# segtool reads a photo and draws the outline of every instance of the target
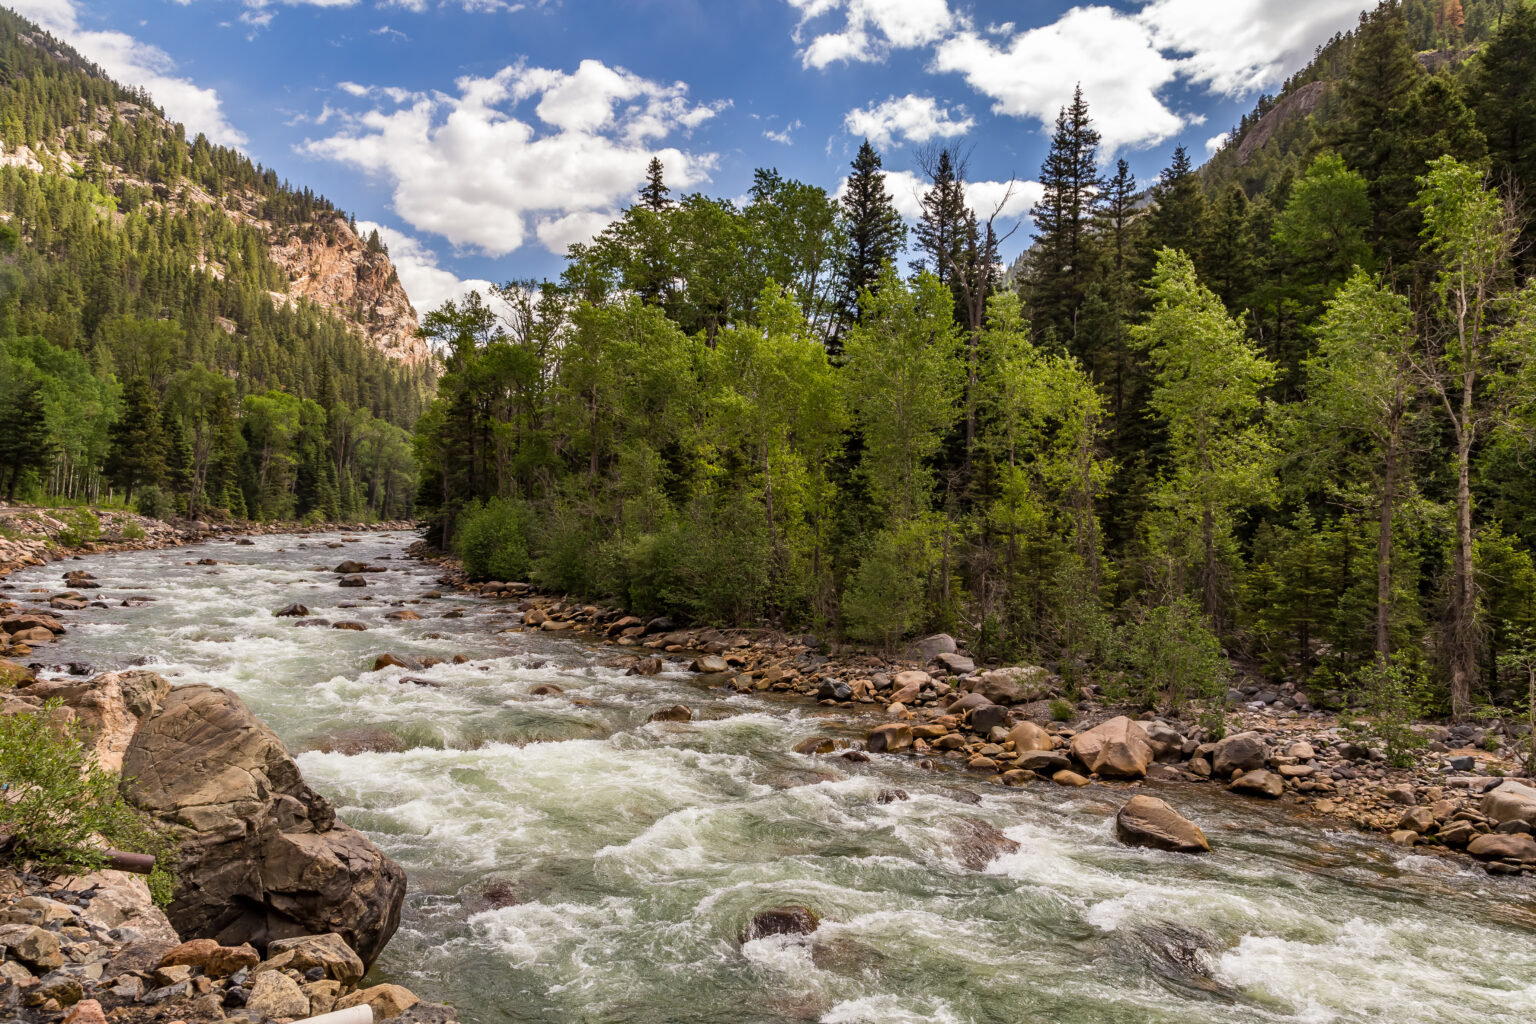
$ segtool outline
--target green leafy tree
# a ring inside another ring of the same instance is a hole
[[[1153,500],[1160,514],[1153,526],[1157,548],[1179,564],[1193,564],[1198,570],[1201,606],[1207,616],[1220,623],[1223,610],[1223,552],[1230,540],[1237,516],[1247,506],[1267,499],[1272,490],[1273,443],[1263,419],[1262,391],[1273,382],[1276,367],[1257,352],[1215,295],[1198,281],[1192,261],[1180,251],[1162,250],[1148,291],[1153,307],[1146,324],[1134,328],[1134,337],[1151,361],[1154,381],[1148,405],[1167,433],[1168,463],[1153,490]]]
[[[135,490],[142,486],[158,484],[165,476],[164,445],[159,408],[150,383],[144,376],[136,376],[129,381],[124,390],[122,414],[111,433],[111,445],[106,464],[107,475],[124,493],[124,500],[131,504]]]

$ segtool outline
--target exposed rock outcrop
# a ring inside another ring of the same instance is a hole
[[[404,872],[360,833],[336,819],[331,803],[308,787],[279,739],[233,693],[197,684],[170,691],[158,711],[136,733],[124,759],[125,792],[131,801],[174,829],[180,840],[179,886],[168,916],[182,936],[210,937],[230,946],[248,942],[261,949],[277,939],[334,931],[370,964],[396,929],[405,888]]]

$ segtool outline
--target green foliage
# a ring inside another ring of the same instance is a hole
[[[1429,690],[1421,662],[1409,656],[1397,656],[1387,663],[1373,663],[1360,670],[1354,680],[1355,699],[1352,705],[1365,719],[1364,728],[1355,730],[1363,736],[1382,742],[1388,762],[1396,767],[1411,767],[1414,762],[1413,752],[1427,745],[1425,737],[1412,726],[1432,709]]]
[[[1062,698],[1055,698],[1050,703],[1050,712],[1052,720],[1058,722],[1070,722],[1075,715],[1075,708],[1071,702]]]
[[[106,862],[97,844],[99,836],[111,847],[157,856],[157,878],[150,879],[158,901],[167,902],[175,847],[173,838],[152,825],[120,796],[118,775],[100,768],[83,730],[58,700],[52,700],[41,709],[0,716],[0,784],[7,796],[0,804],[0,831],[10,836],[8,855],[15,860],[32,860],[45,867],[65,871],[85,871],[101,867]]]
[[[140,491],[134,506],[139,515],[164,521],[175,516],[175,506],[165,491],[158,486],[151,485]]]
[[[529,514],[519,503],[497,498],[483,504],[471,503],[460,517],[454,546],[462,559],[465,569],[473,579],[485,580],[516,581],[526,579],[531,565],[527,537]]]
[[[101,524],[99,518],[88,509],[80,508],[66,515],[66,526],[58,535],[59,542],[68,547],[75,548],[82,547],[99,539],[101,535]]]
[[[122,539],[127,540],[141,540],[146,538],[147,534],[143,527],[136,522],[129,521],[120,529],[119,534]]]
[[[1223,703],[1231,672],[1220,641],[1202,610],[1189,598],[1179,597],[1170,603],[1143,609],[1122,627],[1119,640],[1122,661],[1133,683],[1130,696],[1147,707],[1160,707],[1174,714],[1181,713],[1193,703],[1205,710]]]

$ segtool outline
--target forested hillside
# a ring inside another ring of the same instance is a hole
[[[407,431],[424,408],[436,368],[416,332],[416,319],[377,238],[359,239],[352,224],[324,198],[281,181],[276,174],[165,119],[149,97],[125,89],[26,20],[0,9],[0,440],[0,498],[128,499],[154,514],[340,519],[408,514],[416,486]]]
[[[762,170],[745,207],[699,195],[671,196],[656,162],[633,207],[590,245],[574,247],[562,280],[507,290],[508,317],[475,300],[434,311],[424,326],[448,348],[447,373],[416,438],[433,530],[483,576],[518,578],[702,621],[775,622],[887,645],[926,630],[958,630],[986,656],[1043,658],[1071,681],[1170,705],[1225,692],[1229,663],[1339,699],[1407,712],[1526,701],[1527,666],[1536,663],[1536,542],[1530,431],[1536,424],[1536,314],[1520,185],[1535,185],[1536,15],[1527,3],[1384,3],[1349,36],[1329,44],[1307,75],[1333,77],[1307,130],[1289,129],[1286,167],[1236,182],[1233,160],[1253,122],[1203,174],[1181,152],[1156,182],[1136,182],[1127,165],[1101,167],[1089,103],[1081,96],[1058,119],[1030,250],[1005,288],[989,211],[965,206],[963,147],[932,154],[914,267],[895,266],[905,239],[872,147],[862,148],[842,198]],[[1458,51],[1437,71],[1416,52],[1430,46]]]

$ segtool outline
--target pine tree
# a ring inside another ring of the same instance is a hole
[[[135,489],[160,482],[165,473],[164,446],[160,425],[160,418],[154,394],[147,380],[142,377],[133,377],[124,389],[122,415],[111,431],[111,445],[104,470],[110,480],[124,491],[125,500],[131,503]]]
[[[906,241],[906,228],[885,186],[880,157],[866,138],[851,164],[852,170],[841,201],[844,230],[847,242],[842,269],[843,280],[840,299],[840,320],[845,328],[861,321],[859,298],[863,292],[875,289],[885,266],[894,262]]]
[[[0,481],[4,486],[6,501],[14,500],[17,489],[27,470],[42,472],[52,463],[55,450],[48,431],[43,400],[43,382],[34,375],[22,373],[6,392],[0,394]]]
[[[947,147],[919,157],[930,180],[930,186],[921,199],[922,213],[915,232],[918,247],[924,255],[912,265],[913,271],[930,271],[943,284],[954,290],[956,274],[974,232],[974,219],[966,203],[964,192],[964,163]]]
[[[1511,180],[1527,198],[1536,190],[1536,6],[1518,3],[1509,11],[1507,19],[1481,55],[1472,77],[1472,92],[1477,124],[1486,138],[1494,178],[1502,184]],[[1522,254],[1527,269],[1536,261],[1536,228],[1528,221],[1523,237]]]
[[[1146,234],[1146,267],[1143,276],[1150,276],[1152,263],[1160,250],[1166,248],[1190,254],[1199,253],[1204,236],[1207,213],[1207,201],[1185,147],[1178,146],[1169,167],[1162,172],[1158,183],[1152,190],[1156,205],[1148,217],[1148,228]]]
[[[671,206],[672,202],[669,197],[670,190],[663,182],[663,164],[659,157],[653,156],[648,164],[646,181],[639,191],[640,204],[651,211],[659,213]]]
[[[1078,314],[1091,270],[1088,246],[1094,202],[1104,185],[1097,168],[1099,133],[1095,130],[1079,84],[1070,105],[1060,110],[1049,150],[1041,168],[1042,198],[1030,211],[1036,226],[1035,245],[1031,260],[1030,305],[1037,332],[1069,343],[1076,335]]]
[[[167,405],[162,411],[161,424],[161,434],[164,444],[165,481],[180,505],[187,510],[195,510],[196,496],[191,493],[193,478],[193,450],[184,430],[181,418]]]

